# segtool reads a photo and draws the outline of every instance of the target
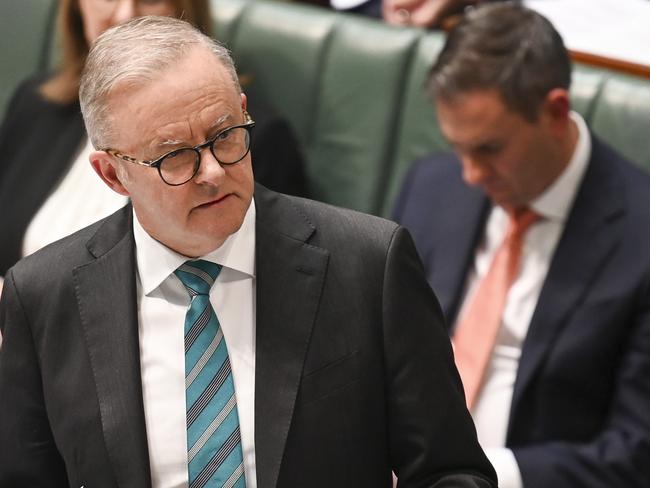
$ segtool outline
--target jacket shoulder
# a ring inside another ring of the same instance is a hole
[[[285,196],[287,203],[293,207],[309,224],[315,231],[311,242],[320,244],[335,243],[344,243],[348,246],[368,246],[372,243],[387,245],[399,226],[395,222],[379,217],[357,211],[336,206],[304,198]]]
[[[129,204],[112,215],[48,245],[36,252],[21,259],[6,273],[12,275],[17,283],[40,287],[58,286],[70,279],[75,268],[86,264],[101,256],[93,249],[92,242],[104,237],[97,237],[103,235],[114,235],[117,239],[118,235],[113,231],[105,232],[110,229],[124,229],[124,223],[129,220],[126,212],[131,210]],[[104,245],[111,246],[110,242]]]

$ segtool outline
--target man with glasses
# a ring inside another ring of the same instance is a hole
[[[315,487],[370,488],[390,486],[392,469],[405,486],[496,487],[494,472],[477,443],[437,304],[426,281],[408,233],[391,222],[268,191],[253,183],[249,146],[252,125],[230,56],[223,48],[180,20],[153,17],[139,19],[107,31],[93,46],[82,76],[80,99],[88,133],[96,150],[90,156],[92,166],[106,184],[132,202],[123,210],[21,261],[8,272],[0,308],[4,344],[0,352],[0,486],[51,487]]]

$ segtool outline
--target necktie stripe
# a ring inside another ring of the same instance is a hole
[[[240,463],[238,467],[235,470],[230,477],[224,484],[222,488],[232,488],[243,475],[244,473],[244,468],[243,463]]]
[[[201,293],[190,286],[186,286],[186,290],[189,292],[190,296],[192,299],[197,296],[201,294]]]
[[[185,353],[187,353],[201,333],[205,328],[209,321],[212,314],[211,307],[206,306],[204,310],[191,327],[185,337]]]
[[[219,414],[211,423],[198,440],[197,440],[188,453],[188,460],[192,461],[198,452],[205,444],[209,438],[223,422],[225,418],[229,415],[232,410],[236,405],[235,397],[232,396]]]
[[[230,435],[220,448],[214,455],[207,465],[203,468],[194,481],[190,484],[190,488],[202,488],[216,472],[226,459],[231,452],[240,444],[240,430],[238,425],[236,430]]]
[[[210,359],[214,353],[221,342],[223,335],[221,327],[208,347],[201,356],[190,372],[186,377],[185,385],[187,390],[190,387],[196,378],[203,369]]]
[[[216,350],[191,385],[186,388],[186,404],[188,410],[199,398],[202,392],[207,389],[227,358],[228,352],[226,346],[225,337],[218,346]],[[186,375],[199,359],[199,354],[201,350],[197,344],[186,356]],[[226,403],[227,397],[221,396],[222,400],[217,404],[222,405]]]
[[[188,479],[190,488],[202,488],[208,486],[235,488],[245,488],[244,468],[239,423],[233,377],[225,339],[217,317],[210,303],[210,289],[220,273],[221,266],[202,260],[187,262],[174,272],[186,288],[191,298],[185,320],[186,415],[188,454]]]
[[[225,361],[218,372],[207,387],[201,394],[197,400],[187,412],[187,428],[191,426],[218,391],[231,373],[230,363],[229,361]]]
[[[205,282],[208,286],[208,290],[213,285],[214,281],[213,277],[205,271],[197,267],[189,265],[187,263],[178,268],[179,270],[195,276]]]

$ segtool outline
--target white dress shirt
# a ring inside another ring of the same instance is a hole
[[[134,233],[136,246],[137,268],[140,357],[144,407],[153,488],[186,488],[188,484],[188,470],[185,387],[184,320],[190,301],[189,295],[182,283],[173,273],[188,258],[171,250],[147,234],[134,215]],[[246,483],[248,488],[256,488],[256,474],[254,434],[255,336],[255,205],[252,201],[240,229],[228,238],[220,248],[200,258],[223,265],[222,269],[210,293],[210,301],[218,317],[226,342],[232,369],[239,418]]]
[[[497,336],[493,353],[487,368],[482,389],[472,410],[472,414],[477,430],[479,441],[497,471],[500,488],[519,488],[523,486],[520,472],[512,451],[504,447],[505,443],[513,391],[523,343],[555,250],[588,165],[591,152],[591,138],[586,124],[580,115],[572,111],[571,116],[579,131],[578,140],[569,164],[557,179],[537,198],[530,203],[530,207],[543,218],[529,229],[524,238],[519,274],[508,293],[501,325]],[[505,237],[509,217],[501,207],[495,206],[488,216],[483,241],[476,253],[474,262],[468,278],[467,290],[459,315],[460,318],[480,282],[486,274],[497,250]]]
[[[109,188],[96,174],[89,162],[89,155],[94,149],[86,136],[85,141],[68,172],[58,184],[32,219],[26,231],[23,242],[22,255],[27,256],[51,243],[87,226],[113,213],[127,203],[127,197],[120,195]]]

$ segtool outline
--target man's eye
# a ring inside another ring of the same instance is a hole
[[[481,146],[476,149],[476,152],[479,154],[489,155],[498,153],[501,149],[501,145],[484,145],[486,146]]]
[[[231,135],[232,130],[225,130],[217,135],[216,140],[220,141],[227,140]]]

